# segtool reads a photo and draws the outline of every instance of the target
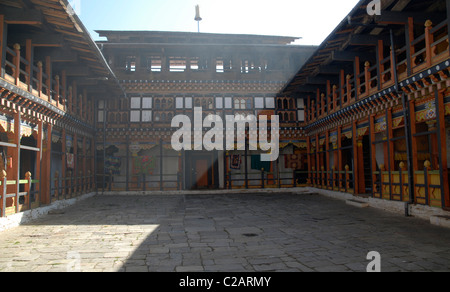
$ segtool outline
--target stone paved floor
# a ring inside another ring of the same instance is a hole
[[[143,196],[97,196],[78,203],[59,214],[49,215],[38,221],[0,233],[0,271],[180,271],[234,272],[249,271],[350,271],[365,272],[369,262],[366,258],[370,250],[381,253],[381,268],[382,272],[395,271],[450,271],[450,231],[430,224],[426,221],[383,212],[375,209],[360,209],[349,206],[343,202],[315,195],[271,194],[225,195]]]

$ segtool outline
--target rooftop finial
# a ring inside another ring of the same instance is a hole
[[[198,5],[196,5],[196,15],[195,19],[198,23],[198,31],[200,34],[200,21],[202,21],[202,19],[200,15],[200,6]]]

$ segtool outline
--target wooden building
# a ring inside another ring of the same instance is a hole
[[[71,9],[66,0],[57,1],[19,0],[0,0],[0,93],[1,97],[0,114],[0,217],[5,216],[52,203],[57,200],[72,198],[95,190],[95,139],[96,135],[94,105],[94,100],[106,96],[124,96],[125,93],[100,51],[81,22]]]
[[[324,42],[283,90],[283,94],[305,100],[307,125],[304,129],[307,142],[308,178],[309,185],[323,189],[341,191],[383,199],[444,208],[450,207],[449,181],[450,157],[450,142],[449,41],[449,23],[450,0],[391,0],[381,1],[381,15],[369,15],[367,7],[371,2],[365,0],[360,2]]]
[[[312,54],[317,47],[291,45],[297,38],[290,37],[169,32],[134,31],[97,31],[101,37],[106,37],[106,41],[97,43],[127,93],[128,98],[106,98],[97,102],[97,127],[98,173],[105,172],[101,183],[103,187],[112,190],[163,190],[237,188],[292,186],[297,183],[294,172],[300,168],[299,150],[306,152],[306,142],[299,127],[304,126],[304,104],[286,95],[278,95],[286,83]],[[203,109],[203,118],[210,114],[219,115],[224,121],[226,115],[279,115],[281,123],[281,144],[283,148],[281,159],[273,163],[263,164],[258,160],[260,153],[253,151],[176,151],[172,149],[171,138],[176,129],[171,127],[172,118],[181,114],[193,117],[195,106]]]
[[[294,37],[139,31],[98,31],[104,41],[94,42],[66,0],[0,0],[0,209],[1,217],[94,191],[133,191],[286,187],[305,186],[446,209],[450,207],[449,181],[450,157],[449,26],[450,0],[381,0],[381,15],[374,15],[367,8],[371,0],[362,0],[319,47],[293,45]],[[181,114],[193,118],[195,108],[202,108],[203,119],[212,113],[223,118],[227,115],[279,116],[280,123],[280,155],[277,161],[266,163],[260,160],[261,151],[184,151],[177,152],[172,148],[171,138],[176,129],[171,126],[172,118]]]

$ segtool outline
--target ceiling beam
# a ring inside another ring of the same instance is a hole
[[[8,24],[18,24],[35,25],[39,25],[43,23],[44,19],[42,12],[38,10],[26,10],[13,8],[0,5],[0,10],[2,14],[3,14],[5,18],[5,22]]]

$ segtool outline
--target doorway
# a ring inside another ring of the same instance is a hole
[[[185,156],[186,154],[185,163],[185,185],[187,190],[217,189],[219,188],[218,165],[218,152],[213,152],[186,151]]]

